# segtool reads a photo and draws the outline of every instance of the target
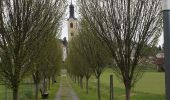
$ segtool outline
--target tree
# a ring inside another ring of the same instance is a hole
[[[44,38],[45,37],[47,33],[55,33],[58,28],[57,28],[60,24],[60,20],[64,10],[64,1],[52,0],[1,0],[0,3],[0,35],[1,61],[0,71],[1,75],[0,78],[1,82],[5,83],[5,85],[13,90],[13,100],[18,100],[18,93],[19,85],[25,74],[27,72],[31,69],[30,63],[35,59],[34,56],[39,53],[37,52],[32,52],[34,48],[34,43],[41,42],[42,38]]]
[[[116,74],[122,81],[124,83],[126,95],[126,100],[130,100],[130,93],[131,89],[137,81],[141,76],[143,72],[143,67],[139,66],[138,65],[139,61],[142,57],[141,53],[146,44],[149,45],[156,45],[157,42],[162,30],[161,7],[160,3],[161,4],[160,0],[105,0],[79,0],[80,8],[80,12],[81,14],[89,24],[89,29],[90,29],[97,32],[92,33],[99,38],[97,39],[102,41],[106,44],[109,49],[108,51],[114,60],[116,64],[113,68]]]
[[[60,58],[62,57],[61,52],[61,48],[59,42],[56,37],[52,35],[50,36],[45,40],[41,42],[42,46],[36,44],[35,47],[34,51],[37,50],[41,49],[37,56],[36,54],[36,59],[33,61],[31,67],[32,65],[32,69],[31,71],[33,78],[35,86],[35,97],[36,99],[34,100],[38,100],[38,97],[39,85],[42,80],[47,78],[47,76],[49,80],[48,84],[50,90],[50,79],[55,77],[56,73],[57,71],[58,73],[59,68],[59,64],[60,64],[62,59]],[[42,93],[45,93],[46,92],[45,89],[46,86],[44,85]]]
[[[79,43],[78,38],[70,42],[69,47],[69,52],[67,62],[69,66],[68,69],[68,71],[72,74],[69,76],[73,75],[76,77],[72,78],[75,80],[77,76],[78,80],[78,84],[79,83],[81,88],[83,88],[83,77],[85,77],[86,81],[86,92],[88,95],[88,84],[89,78],[90,78],[92,74],[92,70],[90,66],[88,61],[85,59],[84,54],[79,46],[78,47]],[[80,76],[80,81],[79,79]]]
[[[57,73],[59,73],[60,66],[62,62],[62,50],[60,42],[56,39],[58,38],[51,38],[51,41],[49,45],[48,51],[48,55],[46,61],[47,59],[48,66],[47,70],[45,71],[47,71],[47,75],[49,82],[48,82],[49,84],[48,89],[50,89],[50,80],[52,79],[52,81],[56,81],[54,80],[53,79],[55,79]]]
[[[142,56],[146,58],[153,57],[155,57],[157,53],[161,52],[160,48],[155,46],[145,45],[141,53]]]
[[[71,48],[73,48],[75,49],[74,52],[79,54],[80,56],[87,62],[85,63],[89,65],[85,67],[90,67],[86,69],[87,74],[86,77],[87,80],[86,83],[88,87],[88,79],[89,79],[91,74],[88,72],[91,72],[91,70],[97,79],[98,98],[98,100],[100,100],[101,99],[100,94],[100,77],[105,68],[108,63],[108,60],[109,56],[107,52],[106,51],[105,44],[104,44],[96,38],[94,34],[91,33],[95,31],[93,31],[89,30],[88,27],[89,24],[84,21],[82,17],[82,23],[81,21],[80,26],[79,35],[74,38],[73,39],[71,43]],[[88,90],[87,88],[87,92],[88,94]],[[70,49],[70,44],[69,47]]]
[[[69,53],[67,62],[69,66],[69,69],[68,69],[74,77],[75,79],[77,76],[78,82],[78,86],[79,84],[82,90],[83,87],[83,80],[84,74],[86,70],[83,70],[89,67],[86,66],[86,63],[81,56],[77,53],[76,54],[76,49],[72,47],[69,45]]]

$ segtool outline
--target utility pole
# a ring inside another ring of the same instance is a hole
[[[170,100],[170,0],[163,0],[163,15],[164,31],[164,46],[165,62],[165,84],[166,88],[165,86],[166,90],[166,100]]]

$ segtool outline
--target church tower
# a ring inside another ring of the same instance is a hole
[[[72,40],[72,38],[74,38],[78,33],[78,22],[76,17],[75,19],[74,11],[75,13],[74,9],[74,5],[72,4],[72,0],[71,3],[69,6],[69,12],[68,25],[68,42]]]

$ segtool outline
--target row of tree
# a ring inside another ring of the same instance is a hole
[[[82,78],[86,77],[87,94],[88,92],[88,81],[89,77],[93,74],[97,77],[98,95],[98,100],[101,100],[100,93],[100,77],[103,71],[106,66],[111,66],[115,74],[124,84],[125,88],[126,100],[130,100],[130,95],[131,89],[135,84],[141,77],[143,73],[145,68],[142,63],[146,61],[146,54],[144,50],[146,46],[154,46],[157,44],[159,36],[161,35],[162,31],[161,3],[160,0],[78,0],[80,14],[81,18],[80,22],[79,35],[74,38],[69,44],[68,61],[69,66],[68,69],[70,76],[74,79],[80,79],[80,85],[82,82]]]
[[[57,67],[61,58],[61,53],[59,41],[57,39],[59,35],[59,30],[61,25],[61,21],[63,16],[63,12],[65,11],[66,4],[64,0],[0,0],[0,59],[1,57],[0,64],[0,82],[4,84],[13,91],[13,100],[18,100],[18,95],[19,87],[23,79],[27,76],[32,76],[34,81],[36,91],[35,100],[38,100],[38,89],[40,81],[44,79],[44,86],[45,84],[45,79],[53,78],[53,80],[58,69]],[[46,91],[44,87],[43,92]]]

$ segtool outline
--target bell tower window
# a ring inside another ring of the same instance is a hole
[[[74,33],[71,33],[71,36],[74,36]]]
[[[73,23],[70,23],[70,28],[73,28]]]

